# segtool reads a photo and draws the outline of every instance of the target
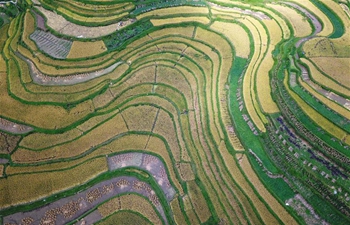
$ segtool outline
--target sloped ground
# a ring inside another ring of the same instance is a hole
[[[324,224],[349,224],[349,180],[349,109],[343,100],[348,101],[347,87],[335,79],[330,87],[313,78],[323,76],[333,80],[327,69],[318,68],[319,74],[306,61],[320,50],[312,47],[314,35],[339,43],[344,42],[349,30],[349,24],[342,6],[325,1],[285,2],[249,5],[238,1],[156,1],[139,2],[123,1],[116,4],[112,1],[94,2],[40,0],[35,2],[0,30],[0,77],[0,129],[7,133],[1,134],[0,173],[0,206],[2,224],[79,224],[106,223],[122,216],[138,215],[151,223],[160,224],[313,224],[317,221]],[[53,26],[58,17],[62,23],[88,33],[92,39],[64,31],[65,27]],[[91,47],[91,54],[80,50],[86,41],[86,48]],[[80,48],[70,48],[71,43],[79,42]],[[117,25],[105,33],[107,27]]]

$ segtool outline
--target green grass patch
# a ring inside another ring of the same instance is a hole
[[[236,96],[236,90],[239,88],[243,88],[238,86],[241,75],[244,70],[248,60],[240,57],[235,57],[234,63],[230,73],[230,91],[229,96],[230,102],[229,100],[230,113],[235,126],[237,131],[237,134],[242,142],[243,146],[247,149],[252,149],[256,153],[268,170],[274,173],[278,172],[278,169],[275,167],[266,154],[262,145],[259,140],[259,137],[253,134],[248,125],[246,121],[243,119],[242,114],[243,113],[248,115],[248,113],[241,112],[239,106],[240,108],[239,102]],[[243,102],[243,95],[241,95],[242,99]]]
[[[293,197],[294,197],[295,193],[294,192],[282,178],[278,178],[274,179],[275,178],[270,178],[262,169],[259,165],[255,158],[250,154],[247,154],[250,160],[249,160],[254,170],[257,174],[259,178],[263,181],[264,186],[276,197],[281,201],[283,202]]]
[[[325,14],[329,19],[333,25],[334,31],[329,37],[332,38],[338,38],[344,35],[344,25],[340,18],[336,15],[337,14],[320,1],[316,0],[310,0],[313,4],[317,6],[320,10],[324,12]]]
[[[152,23],[149,21],[143,21],[141,20],[125,28],[110,35],[104,37],[103,40],[105,44],[109,51],[114,50],[122,46],[126,41],[130,41],[130,39],[133,39],[145,31],[153,27]]]

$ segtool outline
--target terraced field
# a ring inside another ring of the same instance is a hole
[[[0,4],[0,223],[5,225],[26,224],[206,224],[330,224],[343,225],[350,224],[350,67],[350,33],[349,1],[318,0],[290,1],[172,0],[168,1],[90,0],[19,0]]]

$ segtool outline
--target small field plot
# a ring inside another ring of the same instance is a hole
[[[57,32],[64,35],[71,36],[79,38],[95,38],[105,36],[112,33],[116,30],[122,27],[119,21],[112,24],[103,26],[95,27],[86,26],[73,23],[67,20],[62,16],[58,14],[46,9],[42,7],[37,6],[36,8],[46,17],[47,21],[47,25]],[[126,25],[131,23],[127,22]]]
[[[38,46],[40,50],[55,58],[63,59],[66,58],[70,50],[72,43],[71,41],[65,40],[57,37],[48,32],[43,31],[39,30],[36,30],[32,35],[31,33],[30,38],[35,41],[35,42]]]
[[[97,55],[102,53],[106,51],[107,50],[105,45],[103,41],[87,42],[74,41],[72,44],[71,48],[68,55],[67,54],[67,58],[83,58]]]
[[[344,86],[349,89],[350,89],[350,81],[349,77],[350,65],[350,58],[330,57],[313,57],[311,60],[314,62],[317,67],[332,79],[336,80],[338,83]],[[348,92],[346,95],[350,96],[349,95]]]
[[[304,37],[311,34],[312,33],[312,29],[309,22],[307,21],[306,16],[303,15],[295,9],[285,5],[273,4],[269,4],[268,6],[285,16],[292,26],[294,31],[294,35],[297,37]]]

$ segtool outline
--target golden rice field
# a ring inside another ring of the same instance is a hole
[[[102,158],[98,158],[87,162],[71,169],[53,172],[33,173],[28,174],[26,173],[10,176],[7,178],[7,182],[1,182],[1,187],[2,193],[7,193],[1,197],[1,207],[5,208],[39,200],[58,193],[63,190],[67,190],[76,186],[82,183],[84,183],[103,173],[108,170],[107,166],[106,159]]]
[[[113,214],[108,217],[104,220],[98,223],[99,224],[103,225],[106,224],[133,224],[148,225],[152,224],[148,219],[133,211],[126,210],[124,211],[120,211]]]
[[[301,86],[307,90],[308,92],[312,93],[313,96],[318,99],[330,108],[331,108],[335,111],[340,114],[345,118],[349,119],[350,117],[350,116],[346,107],[340,105],[331,100],[324,96],[318,93],[313,86],[307,84],[299,78],[299,80],[298,80]],[[317,87],[316,84],[315,86]]]
[[[309,1],[292,1],[294,2],[303,6],[303,7],[308,9],[313,12],[319,17],[323,24],[322,31],[318,34],[321,36],[326,36],[330,35],[333,31],[333,26],[331,22],[325,13],[316,6]]]
[[[314,109],[312,108],[307,104],[298,96],[294,93],[293,94],[289,88],[287,88],[287,91],[290,92],[291,97],[295,99],[295,100],[303,111],[314,121],[317,121],[317,124],[321,127],[326,131],[333,135],[333,136],[338,138],[340,140],[345,140],[348,134],[345,132],[340,128],[336,126],[321,115]],[[285,78],[285,86],[287,86],[286,81],[287,81]]]
[[[288,6],[276,4],[267,5],[284,16],[289,23],[291,24],[293,28],[294,34],[296,37],[304,37],[311,34],[312,30],[310,25],[307,21],[306,18],[296,11]]]
[[[102,205],[98,208],[98,210],[102,215],[103,217],[107,217],[119,210],[130,210],[134,212],[138,212],[142,215],[146,215],[148,220],[153,224],[162,224],[162,223],[159,217],[153,207],[151,203],[142,197],[141,197],[137,195],[123,195],[123,196],[112,199]],[[133,218],[128,218],[131,219]]]
[[[98,55],[106,51],[106,48],[103,42],[103,41],[90,42],[86,42],[74,41],[71,48],[67,58],[84,58],[86,57]]]
[[[346,225],[350,223],[350,152],[349,49],[349,18],[346,10],[349,5],[348,1],[314,0],[277,2],[256,0],[178,1],[145,1],[25,0],[0,5],[0,224],[159,224],[164,225],[225,224],[327,224]]]
[[[343,86],[345,86],[346,90],[342,90],[343,88],[341,87],[334,89],[346,95],[349,95],[350,82],[348,78],[348,72],[346,72],[350,70],[350,58],[327,57],[316,57],[311,59],[319,69],[330,77],[338,83],[339,83]],[[333,82],[328,82],[331,83]]]
[[[177,17],[172,18],[162,19],[152,19],[151,21],[154,26],[158,26],[170,24],[176,24],[190,22],[196,22],[204,24],[208,24],[210,21],[208,18],[203,16],[204,17],[181,17],[175,18]]]

